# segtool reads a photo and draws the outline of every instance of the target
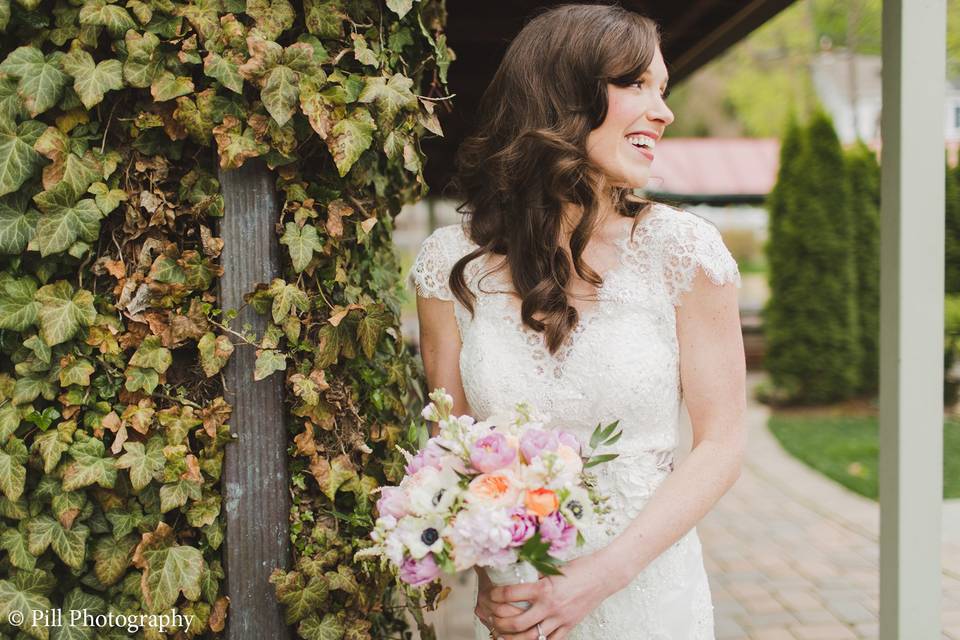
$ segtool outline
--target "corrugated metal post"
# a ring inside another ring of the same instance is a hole
[[[256,383],[253,378],[255,354],[251,346],[238,345],[225,368],[227,402],[232,405],[231,430],[239,438],[226,448],[223,478],[226,520],[225,565],[227,593],[231,599],[227,620],[227,637],[231,640],[258,638],[286,639],[291,637],[268,577],[274,568],[290,568],[289,512],[291,504],[288,485],[283,377],[279,372]],[[219,174],[225,209],[220,231],[225,245],[220,259],[225,272],[220,281],[220,302],[223,309],[240,309],[231,327],[239,329],[248,324],[261,336],[268,320],[243,303],[243,295],[253,290],[257,283],[267,283],[281,274],[278,244],[274,228],[280,208],[274,186],[275,177],[258,158],[235,170],[220,170]]]
[[[946,11],[945,0],[885,0],[883,6],[883,61],[880,372],[880,639],[885,640],[938,640],[941,636],[941,526],[943,457],[944,214],[944,126]]]

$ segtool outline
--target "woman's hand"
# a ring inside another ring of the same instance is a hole
[[[489,588],[489,599],[494,604],[492,622],[498,637],[508,640],[537,640],[540,631],[551,640],[563,640],[571,629],[613,592],[611,582],[605,579],[606,572],[598,570],[598,554],[590,554],[575,559],[563,565],[563,576],[547,576],[534,583],[521,584]],[[532,604],[528,610],[520,610],[508,603],[526,600]],[[537,623],[541,626],[538,632]]]
[[[501,636],[502,632],[495,625],[495,616],[510,617],[526,611],[511,604],[501,604],[490,600],[490,592],[494,586],[482,568],[475,567],[478,578],[478,593],[477,602],[474,613],[491,632],[491,637]]]

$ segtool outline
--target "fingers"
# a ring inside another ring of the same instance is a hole
[[[544,606],[540,605],[521,612],[521,613],[507,617],[498,616],[495,612],[492,622],[500,632],[516,634],[531,629],[536,630],[536,624],[540,622],[543,629],[543,622],[549,612]],[[536,640],[538,633],[534,633],[532,637]]]
[[[521,601],[531,601],[541,594],[543,579],[536,582],[494,587],[489,590],[489,597],[492,601],[500,603],[505,603]]]

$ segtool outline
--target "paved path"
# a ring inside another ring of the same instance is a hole
[[[785,452],[766,428],[769,409],[751,400],[748,404],[749,443],[745,466],[740,479],[698,526],[715,605],[716,635],[718,640],[836,640],[878,638],[878,552],[879,509],[877,503],[852,492],[812,470]],[[945,502],[943,541],[943,639],[960,640],[960,500]],[[470,640],[471,572],[446,581],[454,589],[434,618],[440,640]],[[681,451],[689,450],[689,424],[685,410],[683,414]],[[747,383],[751,389],[765,374],[750,372]]]

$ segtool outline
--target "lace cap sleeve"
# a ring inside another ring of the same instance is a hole
[[[407,278],[410,287],[421,297],[437,298],[449,301],[455,299],[448,285],[450,270],[455,262],[465,253],[465,237],[459,223],[436,228],[422,243]]]
[[[682,210],[670,213],[674,218],[674,224],[665,225],[667,235],[663,243],[664,254],[663,259],[665,280],[668,292],[674,305],[679,305],[681,295],[692,288],[698,269],[702,268],[711,281],[718,285],[733,281],[739,289],[742,284],[738,265],[723,241],[720,232],[713,223],[690,212]]]

